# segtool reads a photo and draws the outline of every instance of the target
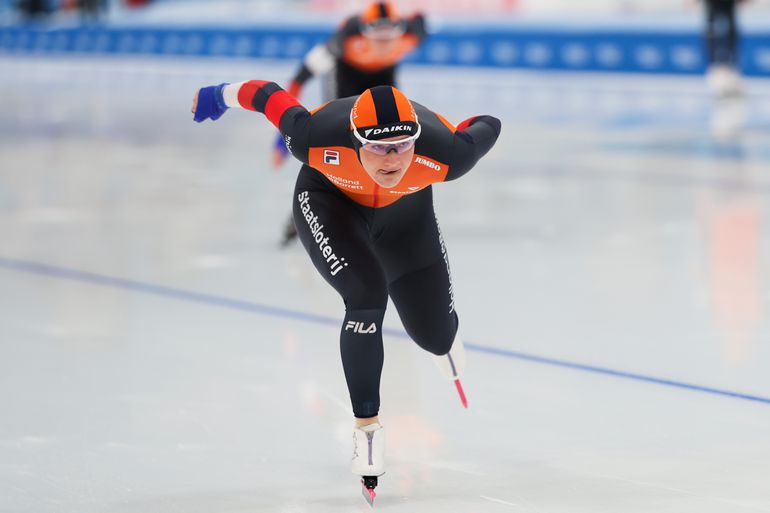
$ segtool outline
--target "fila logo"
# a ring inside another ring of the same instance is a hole
[[[338,151],[332,150],[324,150],[323,160],[325,164],[340,166],[340,155]]]
[[[360,322],[352,321],[348,321],[345,328],[345,331],[352,329],[354,333],[367,334],[371,334],[377,332],[376,324],[372,322],[368,328],[364,329],[364,323]]]
[[[369,129],[365,130],[365,137],[369,137],[369,135],[377,135],[394,132],[401,132],[405,131],[410,132],[411,130],[409,126],[405,125],[396,125],[396,126],[380,128]]]
[[[424,158],[417,156],[414,162],[424,165],[437,171],[441,171],[441,166]]]

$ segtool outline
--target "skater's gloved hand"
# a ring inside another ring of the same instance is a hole
[[[281,166],[289,155],[289,151],[284,140],[283,136],[279,133],[277,137],[273,146],[272,159],[273,167],[277,169]]]
[[[228,108],[224,101],[223,90],[227,83],[223,83],[216,86],[210,86],[202,88],[196,94],[193,100],[192,111],[195,121],[200,123],[207,119],[216,120],[220,118]]]

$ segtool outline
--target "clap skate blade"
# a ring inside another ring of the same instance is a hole
[[[370,507],[374,507],[374,501],[376,496],[375,489],[378,483],[378,479],[377,476],[362,476],[361,482],[362,486],[362,494],[364,498],[370,506]]]

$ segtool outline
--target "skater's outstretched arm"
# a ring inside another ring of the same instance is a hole
[[[448,173],[446,177],[446,181],[457,179],[467,173],[494,145],[501,131],[501,123],[499,119],[486,115],[471,117],[457,126],[452,142],[452,147]]]
[[[207,119],[217,120],[229,108],[234,107],[263,113],[271,123],[279,129],[291,153],[300,161],[307,164],[310,139],[311,114],[292,96],[274,82],[253,80],[234,84],[223,84],[201,88],[196,94],[193,101],[194,121],[201,122]]]

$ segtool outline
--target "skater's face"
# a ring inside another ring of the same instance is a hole
[[[362,147],[359,153],[362,165],[369,176],[380,186],[384,188],[391,188],[397,185],[401,181],[412,161],[414,156],[414,144],[400,154],[396,149],[396,145],[392,145],[393,147],[383,155],[366,149],[366,144]],[[391,138],[383,139],[382,142],[394,142],[410,138],[401,136]]]

